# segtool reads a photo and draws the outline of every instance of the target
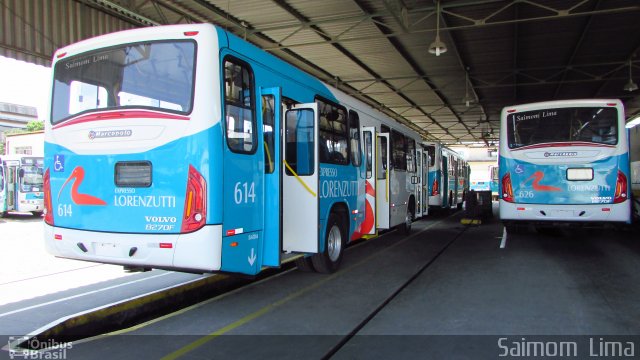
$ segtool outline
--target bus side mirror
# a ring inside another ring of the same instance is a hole
[[[24,177],[24,169],[20,169],[18,175],[19,173],[19,177],[22,178]]]

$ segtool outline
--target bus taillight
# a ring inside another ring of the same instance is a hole
[[[627,179],[625,175],[619,169],[618,173],[617,178],[614,198],[613,202],[615,203],[619,203],[624,202],[627,198]]]
[[[432,188],[432,192],[431,195],[433,196],[437,196],[439,193],[439,186],[437,178],[436,180],[435,178],[433,184]]]
[[[53,226],[54,224],[54,220],[52,206],[50,180],[50,173],[48,168],[43,176],[44,198],[44,215],[45,213],[44,220],[46,224]]]
[[[182,225],[181,230],[182,233],[191,232],[199,229],[205,225],[206,219],[206,182],[202,175],[192,166],[190,164],[186,192]]]
[[[502,199],[505,201],[510,202],[514,202],[513,191],[511,182],[510,177],[510,173],[507,173],[503,176],[502,181]]]

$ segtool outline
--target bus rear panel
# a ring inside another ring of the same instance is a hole
[[[624,129],[622,103],[613,100],[599,101],[585,100],[531,104],[505,108],[502,115],[501,148],[499,161],[500,217],[504,223],[520,222],[586,224],[600,224],[610,222],[628,222],[630,214],[628,196],[629,162],[627,142]]]

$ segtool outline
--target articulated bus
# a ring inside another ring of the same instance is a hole
[[[512,106],[503,109],[501,119],[499,162],[500,192],[500,217],[507,227],[512,227],[525,223],[532,223],[543,226],[558,223],[588,226],[610,223],[626,223],[630,222],[629,180],[629,151],[624,122],[624,109],[620,100],[564,100]]]
[[[4,155],[0,157],[0,217],[5,216],[9,212],[29,212],[36,216],[42,215],[44,208],[43,177],[43,158],[27,155]]]
[[[58,50],[53,57],[53,83],[50,119],[45,125],[45,240],[48,252],[60,257],[123,265],[131,269],[159,268],[191,272],[222,272],[256,274],[266,267],[276,267],[293,258],[301,269],[328,273],[338,269],[345,245],[355,239],[376,236],[380,230],[399,227],[409,232],[413,219],[423,213],[417,208],[416,190],[423,178],[418,175],[416,157],[422,154],[416,146],[421,136],[388,117],[218,27],[209,24],[165,26],[124,31],[86,40]]]
[[[446,147],[439,143],[430,143],[423,143],[430,158],[428,183],[429,203],[429,207],[437,211],[442,210],[448,210],[452,208],[461,209],[466,193],[469,189],[469,166],[460,154]]]

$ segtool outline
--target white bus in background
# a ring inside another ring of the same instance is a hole
[[[44,210],[43,175],[43,157],[39,157],[27,155],[4,155],[0,157],[0,217],[5,216],[9,212],[31,213],[37,216],[41,215]]]

